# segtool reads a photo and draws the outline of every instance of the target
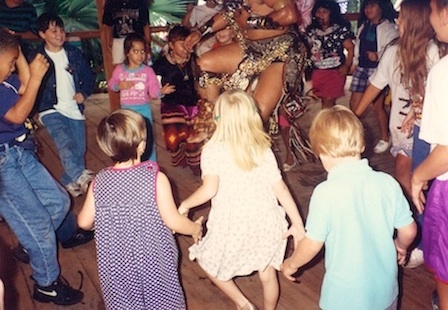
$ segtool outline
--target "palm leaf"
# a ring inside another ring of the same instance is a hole
[[[167,24],[180,23],[182,19],[186,12],[186,7],[188,3],[195,2],[194,0],[154,0],[151,6],[149,11],[150,15],[150,21],[152,26],[163,26]]]

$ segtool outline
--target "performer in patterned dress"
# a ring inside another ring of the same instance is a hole
[[[250,0],[246,3],[242,1],[224,1],[223,5],[224,9],[210,21],[189,36],[186,41],[186,45],[191,49],[204,36],[229,26],[236,31],[238,42],[218,48],[202,55],[198,60],[198,64],[202,72],[199,83],[203,90],[201,95],[210,102],[214,102],[222,89],[226,90],[236,88],[249,91],[254,97],[263,120],[267,122],[279,104],[284,106],[291,111],[290,115],[292,126],[297,132],[291,136],[299,139],[297,150],[301,152],[303,159],[310,160],[313,156],[305,137],[301,134],[296,119],[303,114],[305,107],[301,99],[303,83],[302,79],[303,71],[307,61],[307,49],[298,26],[303,24],[303,20],[309,21],[309,16],[312,6],[312,1],[302,1],[295,3],[290,0],[266,0],[254,1]]]

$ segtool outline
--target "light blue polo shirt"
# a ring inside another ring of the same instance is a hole
[[[374,171],[368,164],[367,158],[338,165],[330,171],[327,179],[316,187],[311,197],[309,214],[306,222],[307,237],[316,241],[325,242],[325,266],[326,270],[323,282],[320,303],[321,309],[354,309],[373,310],[384,309],[391,305],[398,295],[398,287],[397,276],[398,272],[397,255],[393,240],[394,228],[400,228],[411,224],[413,220],[409,205],[403,194],[401,187],[396,180],[386,173]]]

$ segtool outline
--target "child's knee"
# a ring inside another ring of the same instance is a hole
[[[274,281],[276,281],[277,277],[277,272],[272,266],[268,266],[265,270],[261,270],[258,272],[260,280],[263,283],[268,283]]]

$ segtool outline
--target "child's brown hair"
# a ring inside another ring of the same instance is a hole
[[[116,162],[124,162],[138,158],[138,147],[140,143],[146,141],[147,135],[146,123],[142,115],[131,110],[123,109],[118,109],[110,114],[101,121],[97,129],[97,141],[102,151],[113,160]],[[152,141],[147,142],[152,144]]]

